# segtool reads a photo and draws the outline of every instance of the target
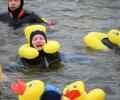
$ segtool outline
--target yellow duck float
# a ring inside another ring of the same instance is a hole
[[[21,79],[20,81],[19,79],[17,84],[12,84],[11,86],[12,90],[18,93],[19,95],[19,100],[60,100],[61,98],[61,91],[57,88],[53,86],[49,85],[46,86],[43,81],[39,80],[34,80],[24,83]]]
[[[120,48],[120,31],[115,29],[112,30],[107,33],[109,34],[106,34],[98,32],[91,32],[87,34],[84,38],[84,41],[87,46],[92,48],[96,50],[105,51],[106,52],[111,50],[109,49],[116,49]]]
[[[3,75],[2,70],[2,66],[0,64],[0,92],[2,89],[2,77]]]
[[[86,93],[85,88],[83,81],[78,81],[74,82],[65,87],[63,91],[63,96],[62,100],[104,100],[105,96],[105,93],[102,89],[98,88],[92,90],[88,93]]]
[[[0,64],[0,82],[2,79],[2,66]]]

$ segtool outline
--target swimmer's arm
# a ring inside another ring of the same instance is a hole
[[[8,20],[8,14],[7,13],[4,13],[0,14],[0,21],[3,22],[7,22]]]
[[[49,21],[45,18],[44,17],[40,17],[37,15],[33,13],[34,20],[35,20],[39,23],[44,23],[49,26],[47,27],[50,28],[54,28],[54,23],[50,21]]]

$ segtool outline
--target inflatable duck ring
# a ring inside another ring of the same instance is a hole
[[[84,83],[81,81],[78,81],[74,82],[65,87],[63,91],[63,99],[61,100],[104,100],[105,96],[105,93],[102,89],[98,88],[92,90],[88,93],[86,93]]]
[[[84,38],[84,41],[87,46],[92,48],[96,50],[105,51],[110,51],[110,49],[116,49],[120,47],[120,31],[115,29],[113,30],[112,30],[106,34],[98,32],[91,32],[87,34]]]
[[[34,48],[30,46],[30,36],[33,31],[39,30],[45,33],[46,33],[46,27],[42,25],[33,25],[25,27],[24,32],[28,43],[25,44],[20,47],[19,46],[18,53],[21,57],[23,57],[29,59],[31,59],[36,58],[39,54],[38,50],[37,50]],[[52,40],[48,40],[46,44],[45,44],[43,48],[44,52],[49,53],[54,53],[58,51],[59,51],[60,47],[60,43],[58,41]]]

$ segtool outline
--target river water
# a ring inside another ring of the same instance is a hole
[[[94,88],[98,87],[104,89],[106,93],[105,100],[120,100],[120,55],[116,54],[113,52],[105,53],[91,50],[86,48],[86,46],[83,41],[83,38],[88,32],[95,31],[106,33],[112,29],[120,29],[119,25],[120,25],[120,0],[31,0],[25,2],[25,8],[33,11],[39,15],[46,18],[55,23],[55,29],[48,30],[47,36],[51,39],[60,41],[61,45],[61,50],[59,51],[68,56],[63,61],[61,67],[53,70],[38,71],[34,70],[27,72],[23,72],[14,70],[13,66],[16,60],[17,56],[17,50],[19,46],[26,42],[24,35],[22,34],[23,28],[18,29],[14,29],[10,27],[6,24],[0,23],[0,62],[3,67],[3,83],[2,81],[3,89],[1,90],[0,99],[3,100],[17,100],[17,95],[11,90],[10,85],[11,83],[16,82],[17,79],[21,79],[26,82],[34,79],[38,79],[42,80],[47,84],[51,84],[55,86],[60,88],[65,86],[71,82],[78,80],[84,81],[87,92]],[[0,12],[7,11],[7,5],[5,1],[0,1]]]

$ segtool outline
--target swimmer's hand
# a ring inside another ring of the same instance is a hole
[[[42,17],[41,19],[46,23],[48,28],[50,29],[54,29],[56,27],[53,25],[56,25],[52,22],[47,20],[46,18]]]
[[[53,22],[48,21],[47,23],[48,25],[49,30],[50,29],[54,29],[55,27]]]

